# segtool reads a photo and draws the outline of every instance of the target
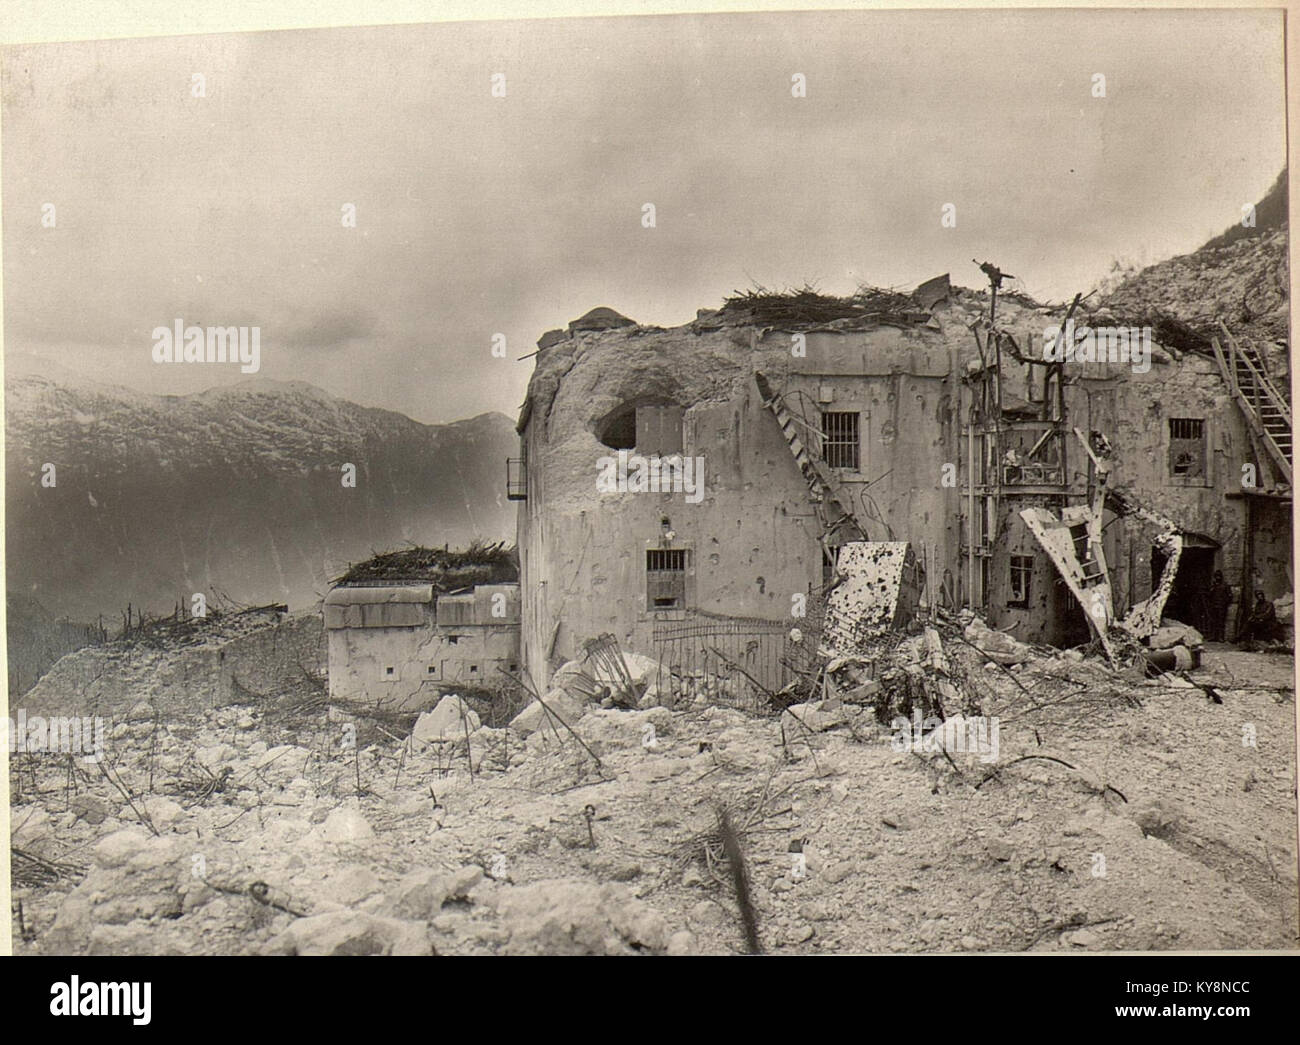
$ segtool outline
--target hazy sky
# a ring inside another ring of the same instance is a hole
[[[850,292],[858,282],[906,288],[945,271],[966,286],[983,282],[971,259],[992,259],[1038,298],[1058,300],[1092,287],[1116,259],[1148,262],[1189,251],[1233,222],[1266,191],[1285,161],[1282,16],[1279,11],[904,12],[630,18],[301,31],[21,47],[6,50],[2,136],[6,352],[34,355],[99,379],[175,394],[245,378],[234,365],[155,365],[150,331],[173,322],[261,327],[263,377],[308,380],[335,394],[435,423],[520,405],[537,336],[603,303],[643,323],[681,324],[737,288],[814,283],[829,293]],[[492,334],[507,335],[508,360],[491,357]],[[942,204],[956,205],[957,228],[941,227]],[[806,76],[807,97],[791,97],[792,74]],[[642,204],[656,205],[656,228],[642,227]],[[492,97],[492,74],[505,73],[506,97]],[[41,227],[44,203],[55,204],[56,228]],[[342,226],[343,205],[356,205],[356,228]],[[1093,98],[1093,74],[1104,73],[1106,98]],[[192,96],[193,74],[204,76],[206,97]]]

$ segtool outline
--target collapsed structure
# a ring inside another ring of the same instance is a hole
[[[823,656],[851,641],[845,606],[887,628],[917,604],[933,611],[969,609],[1020,641],[1066,646],[1098,638],[1109,655],[1109,631],[1121,623],[1138,639],[1160,624],[1161,613],[1196,624],[1214,572],[1223,571],[1239,608],[1261,590],[1274,598],[1290,590],[1290,421],[1285,354],[1221,325],[1210,337],[1167,321],[1133,330],[1128,315],[1045,306],[1001,288],[1002,274],[986,263],[990,290],[976,293],[938,276],[906,294],[866,289],[847,299],[813,293],[743,293],[675,329],[641,326],[603,307],[542,338],[520,422],[521,455],[508,464],[508,496],[519,501],[518,536],[522,590],[522,662],[539,690],[595,636],[604,634],[683,673],[737,676],[770,693],[787,684],[809,607],[826,608]],[[894,558],[899,566],[871,599],[862,564]],[[615,459],[627,477],[616,486],[597,481]],[[697,464],[691,496],[678,483],[684,461]],[[1132,348],[1134,355],[1115,352],[1117,328]]]

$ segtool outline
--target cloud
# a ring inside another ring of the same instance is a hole
[[[337,395],[435,420],[517,407],[531,363],[516,363],[542,334],[602,303],[645,323],[679,324],[754,280],[779,287],[814,280],[829,294],[851,291],[857,279],[908,287],[947,270],[960,285],[984,283],[971,257],[989,258],[1020,276],[1034,296],[1063,300],[1106,275],[1113,257],[1166,257],[1194,249],[1264,194],[1285,158],[1281,17],[1279,11],[836,12],[461,23],[34,45],[6,52],[3,194],[6,334],[95,378],[112,358],[115,380],[167,394],[219,376],[152,364],[150,330],[168,323],[261,326],[265,372],[281,379],[307,375]],[[492,98],[488,74],[506,72],[508,96]],[[958,228],[941,228],[939,207],[957,206]],[[1106,71],[1107,98],[1091,97],[1092,74]],[[507,361],[489,352],[496,332],[509,337]],[[807,76],[807,98],[790,96],[793,72]],[[643,203],[656,204],[658,227],[640,225]],[[43,204],[57,204],[57,228],[41,225]],[[206,96],[191,93],[193,72],[206,76]]]
[[[317,313],[307,318],[290,324],[280,330],[268,329],[265,334],[286,347],[331,350],[343,348],[351,342],[372,336],[378,328],[378,316],[367,310],[331,310]]]

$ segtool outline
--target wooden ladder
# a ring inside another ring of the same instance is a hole
[[[1228,345],[1226,353],[1217,338],[1211,340],[1221,372],[1246,420],[1254,438],[1263,448],[1287,483],[1292,484],[1293,451],[1291,406],[1288,400],[1269,377],[1258,351],[1248,339],[1234,337],[1221,320],[1219,324]]]
[[[810,451],[800,431],[800,424],[810,428],[806,422],[794,417],[786,407],[783,400],[763,374],[756,372],[755,379],[763,403],[774,415],[798,467],[808,486],[815,505],[830,507],[837,514],[833,517],[823,517],[821,521],[827,533],[846,521],[857,533],[859,540],[869,540],[867,533],[852,509],[852,498],[826,465],[818,453]]]

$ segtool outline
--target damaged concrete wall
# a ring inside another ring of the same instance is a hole
[[[821,588],[820,526],[793,455],[754,385],[754,371],[763,371],[781,391],[803,391],[815,424],[817,403],[860,415],[860,468],[839,473],[867,524],[884,540],[887,529],[869,519],[877,513],[897,535],[905,534],[943,562],[949,559],[952,490],[942,486],[939,462],[953,457],[943,444],[951,437],[950,333],[883,326],[863,331],[807,332],[796,355],[791,333],[742,327],[700,331],[631,329],[582,334],[542,352],[533,382],[522,436],[528,467],[528,500],[519,506],[519,545],[524,599],[524,658],[536,685],[543,685],[553,667],[574,655],[583,640],[608,630],[625,648],[651,654],[655,614],[646,608],[646,550],[663,546],[689,552],[689,611],[795,622],[793,596]],[[598,425],[623,403],[674,402],[683,407],[684,454],[705,459],[704,490],[695,504],[682,493],[597,493],[598,459],[616,453],[597,438]],[[870,482],[870,501],[858,496]]]
[[[1262,590],[1268,599],[1275,600],[1293,590],[1292,505],[1276,500],[1255,499],[1251,509],[1249,530],[1253,545],[1253,562],[1249,574],[1243,577],[1243,586],[1251,590]]]
[[[836,567],[839,582],[828,596],[820,656],[831,658],[864,655],[870,653],[872,641],[890,630],[909,624],[915,612],[919,591],[916,560],[908,541],[891,542],[850,542],[840,550]]]
[[[1213,551],[1213,569],[1221,569],[1235,594],[1251,584],[1243,575],[1247,540],[1277,548],[1258,547],[1256,558],[1265,563],[1258,579],[1268,590],[1287,591],[1290,531],[1274,542],[1267,534],[1248,532],[1241,486],[1242,465],[1255,461],[1246,425],[1214,361],[1155,344],[1148,373],[1138,373],[1129,363],[1070,362],[1065,365],[1067,424],[1104,433],[1115,450],[1112,485],[1133,491],[1145,507],[1178,523]],[[1019,509],[1043,503],[1027,497],[1003,497],[992,563],[987,611],[990,623],[1025,640],[1064,644],[1083,640],[1087,631],[1047,558],[1017,520]],[[1152,594],[1152,553],[1158,528],[1138,519],[1117,519],[1108,512],[1105,516],[1104,543],[1118,615]],[[1171,418],[1202,420],[1204,425],[1204,466],[1185,477],[1171,471]],[[999,325],[1009,329],[1021,347],[1041,355],[1044,327],[1064,316],[1060,311],[1008,309],[1004,314],[1000,303]],[[1011,555],[1034,557],[1030,608],[1010,604]],[[1068,487],[1072,504],[1087,499],[1088,459],[1076,444],[1068,447]],[[1005,358],[1005,393],[1031,399],[1042,395],[1028,380],[1030,367]],[[963,410],[969,405],[969,389],[963,389]],[[1038,383],[1043,368],[1033,368]]]
[[[1115,366],[1122,376],[1105,384],[1085,379],[1071,397],[1074,423],[1105,432],[1116,452],[1113,485],[1134,491],[1143,506],[1176,522],[1182,529],[1216,544],[1213,568],[1222,570],[1229,585],[1237,589],[1242,585],[1246,541],[1255,539],[1246,529],[1245,505],[1241,495],[1242,465],[1254,461],[1246,425],[1214,363],[1192,354],[1162,363],[1156,357],[1148,374],[1136,374]],[[1152,594],[1152,550],[1157,529],[1141,520],[1125,519],[1106,530],[1113,543],[1107,550],[1113,573],[1118,610],[1123,611]],[[1170,418],[1201,419],[1204,423],[1205,467],[1199,474],[1185,477],[1170,474]],[[1284,591],[1287,578],[1275,566],[1267,569],[1267,581]],[[1086,483],[1086,476],[1076,470],[1075,483]]]
[[[491,689],[503,681],[499,668],[517,673],[520,660],[519,594],[517,584],[477,585],[472,592],[435,596],[426,584],[428,601],[408,604],[418,622],[411,626],[363,626],[359,618],[326,615],[329,667],[329,695],[332,700],[378,707],[391,711],[419,711],[433,706],[443,694],[468,689]],[[340,593],[364,599],[371,594],[382,594],[386,589],[355,586],[333,591],[326,605]]]
[[[294,616],[271,613],[242,615],[253,621],[246,633],[228,637],[217,634],[178,640],[174,645],[136,641],[118,641],[105,646],[86,647],[62,658],[20,701],[29,713],[122,715],[135,704],[147,701],[174,712],[217,707],[248,700],[248,693],[262,695],[292,692],[304,684],[303,671],[316,675],[325,669],[325,641],[320,614],[310,613]]]
[[[329,691],[330,699],[374,706],[393,711],[415,711],[432,707],[444,693],[467,687],[488,688],[499,680],[498,668],[518,669],[519,626],[466,625],[440,629],[428,625],[418,628],[350,628],[329,630]]]
[[[1087,642],[1089,628],[1081,610],[1056,568],[1018,512],[1027,508],[1039,508],[1059,515],[1059,499],[1047,496],[1005,498],[1001,505],[999,532],[1002,536],[993,547],[990,563],[989,619],[993,626],[1023,640],[1066,646]],[[1027,588],[1014,589],[1012,581],[1012,566],[1032,562]]]
[[[655,614],[646,607],[646,551],[663,547],[687,551],[687,610],[779,620],[789,618],[792,595],[821,587],[819,525],[806,488],[774,419],[755,392],[754,373],[761,370],[781,393],[797,394],[814,423],[820,409],[854,412],[859,418],[860,467],[835,473],[873,540],[908,539],[932,574],[932,591],[945,574],[957,599],[965,598],[965,567],[960,553],[966,503],[957,485],[943,481],[946,464],[964,474],[968,465],[962,435],[970,407],[970,391],[957,377],[978,353],[969,326],[987,311],[987,296],[958,288],[925,325],[791,330],[718,325],[705,313],[699,323],[671,329],[629,327],[552,336],[538,358],[520,428],[528,472],[528,501],[520,505],[518,532],[524,597],[524,659],[536,685],[544,686],[552,668],[575,653],[583,640],[608,630],[626,647],[650,653]],[[1234,587],[1242,582],[1245,509],[1240,496],[1241,465],[1252,459],[1245,426],[1213,362],[1155,345],[1149,372],[1140,375],[1128,363],[1070,363],[1065,372],[1068,424],[1105,433],[1116,449],[1115,484],[1142,493],[1143,503],[1218,546],[1215,562]],[[1024,639],[1068,644],[1086,639],[1086,622],[1017,514],[1035,499],[1003,498],[988,576],[988,620]],[[704,490],[695,504],[682,493],[597,493],[598,461],[617,452],[597,436],[620,411],[640,404],[681,406],[684,454],[704,459]],[[1144,522],[1107,518],[1103,541],[1119,614],[1150,594],[1153,529]],[[1044,328],[1061,321],[1061,311],[1011,297],[999,299],[998,324],[1014,332],[1022,349],[1041,358]],[[1170,417],[1204,419],[1206,465],[1198,476],[1174,476],[1170,464]],[[1007,358],[1005,393],[1031,400],[1042,394],[1026,366]],[[1073,504],[1087,498],[1087,457],[1071,447],[1065,484]],[[1018,605],[1010,582],[1013,556],[1032,560],[1029,605]],[[1280,554],[1261,554],[1266,588],[1284,589]]]
[[[488,688],[500,680],[498,668],[518,669],[519,626],[464,625],[443,629],[427,625],[420,628],[392,628],[338,629],[329,631],[329,693],[331,700],[368,705],[392,711],[418,711],[434,706],[442,694],[465,688]]]

